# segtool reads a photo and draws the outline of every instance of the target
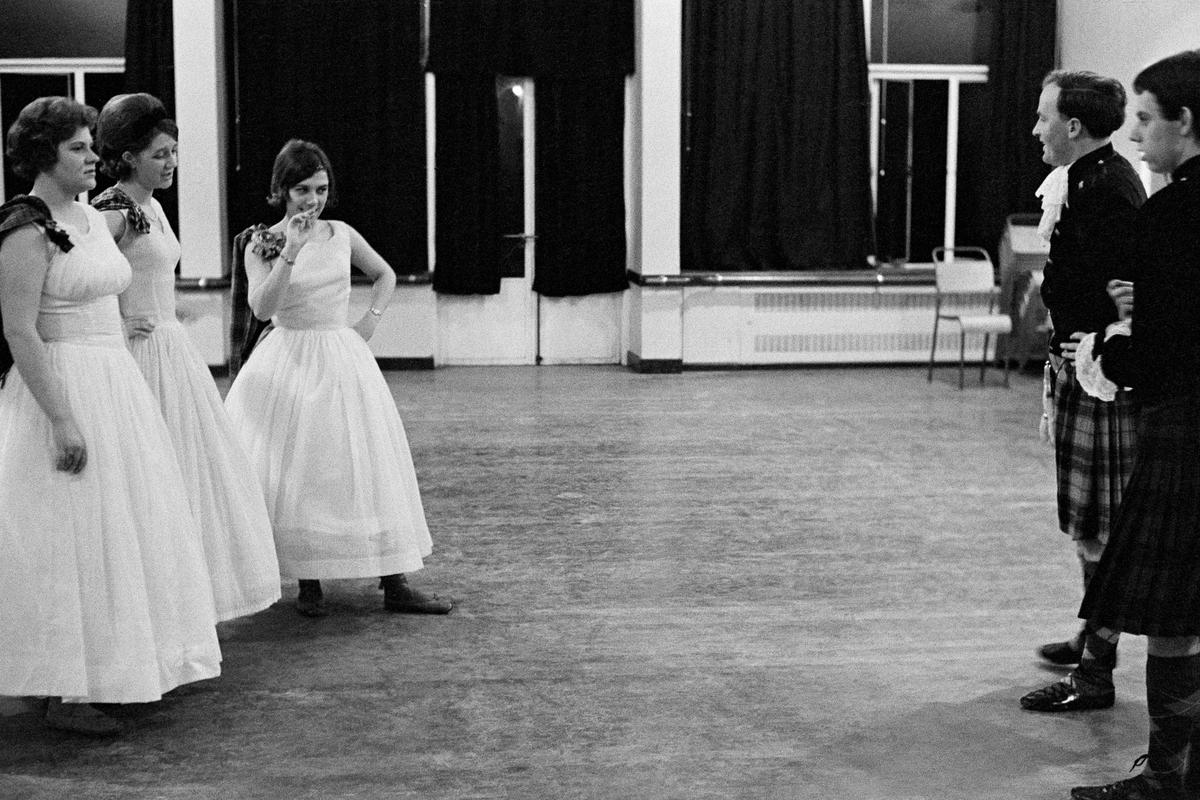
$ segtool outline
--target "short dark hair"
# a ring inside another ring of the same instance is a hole
[[[1078,119],[1090,136],[1099,139],[1107,138],[1124,124],[1126,113],[1126,93],[1121,83],[1115,79],[1087,71],[1054,70],[1047,74],[1043,80],[1042,86],[1057,85],[1060,90],[1057,105],[1058,112],[1068,119]]]
[[[1149,92],[1153,94],[1165,119],[1178,120],[1183,108],[1189,108],[1193,115],[1193,137],[1200,139],[1200,50],[1187,50],[1164,58],[1143,69],[1136,77],[1133,84],[1136,93]]]
[[[334,176],[329,158],[317,144],[299,139],[291,139],[283,147],[276,157],[273,166],[270,193],[267,199],[268,203],[276,207],[285,205],[287,195],[291,188],[311,177],[319,171],[326,171],[329,181],[329,189],[326,207],[333,207],[336,203]]]
[[[96,125],[96,135],[102,170],[109,176],[119,180],[129,177],[133,168],[122,157],[125,152],[137,154],[143,151],[159,133],[165,133],[178,140],[178,129],[174,120],[169,118],[162,102],[148,93],[121,94],[111,99],[100,111]]]
[[[81,128],[92,128],[98,115],[95,109],[69,98],[60,96],[40,97],[25,106],[7,132],[6,154],[16,175],[32,181],[42,172],[50,169],[58,162],[58,146],[69,139]]]

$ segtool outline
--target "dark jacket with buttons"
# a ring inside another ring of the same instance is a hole
[[[1041,293],[1044,304],[1050,312],[1054,330],[1050,342],[1051,353],[1059,354],[1061,341],[1069,341],[1072,333],[1101,331],[1117,318],[1116,306],[1107,293],[1107,284],[1111,279],[1134,280],[1133,227],[1137,210],[1146,201],[1146,193],[1139,177],[1126,158],[1116,153],[1110,143],[1075,160],[1068,170],[1069,183],[1067,200],[1051,238],[1049,256],[1044,272]]]
[[[1173,397],[1200,397],[1200,155],[1181,164],[1172,174],[1172,182],[1154,194],[1139,213],[1135,230],[1138,264],[1131,337],[1116,335],[1097,348],[1105,375],[1116,384],[1134,388],[1134,395],[1143,405]]]

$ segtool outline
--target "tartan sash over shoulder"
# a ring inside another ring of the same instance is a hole
[[[70,251],[74,246],[67,232],[56,223],[44,201],[37,197],[26,195],[19,195],[0,206],[0,243],[13,232],[28,224],[34,224],[43,230],[48,239],[65,253]],[[6,339],[0,334],[0,387],[2,387],[8,372],[13,364],[12,354]],[[2,317],[0,317],[0,331],[2,331]]]
[[[148,234],[151,229],[150,221],[140,205],[118,186],[114,185],[106,190],[91,201],[91,205],[101,212],[113,210],[124,212],[127,220],[138,234]]]
[[[231,283],[231,307],[229,376],[232,381],[259,341],[271,328],[271,321],[259,319],[250,308],[248,302],[248,279],[245,268],[245,251],[252,243],[256,252],[267,260],[276,257],[284,246],[285,237],[272,233],[265,225],[259,224],[245,229],[235,237],[233,243]]]

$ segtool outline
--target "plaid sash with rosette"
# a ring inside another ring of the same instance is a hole
[[[245,251],[248,245],[265,260],[274,259],[282,250],[286,240],[285,235],[272,233],[265,225],[259,224],[244,230],[235,237],[233,244],[231,286],[231,310],[229,376],[232,381],[257,344],[271,329],[271,321],[259,319],[248,306],[248,279],[245,268]]]
[[[142,207],[118,186],[114,185],[106,190],[91,201],[91,205],[100,211],[118,210],[125,213],[127,220],[138,234],[148,234],[151,229],[151,224]]]

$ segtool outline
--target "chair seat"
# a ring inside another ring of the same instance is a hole
[[[942,318],[959,324],[965,332],[986,333],[993,334],[1010,333],[1012,329],[1012,320],[1008,315],[1000,314],[982,314],[978,315],[942,315]]]
[[[980,363],[980,384],[984,382],[989,359],[987,347],[994,334],[998,343],[1001,334],[1011,334],[1013,329],[1012,320],[1008,314],[995,312],[996,302],[1001,290],[995,285],[996,274],[987,251],[978,247],[938,247],[933,249],[936,301],[927,380],[932,383],[938,342],[941,337],[938,324],[943,320],[958,324],[959,376],[959,389],[964,387],[965,350],[968,333],[981,335],[983,345]],[[1004,356],[999,356],[1004,366],[1004,385],[1008,386],[1010,335],[1004,339]],[[979,300],[967,301],[967,297],[975,297]]]

